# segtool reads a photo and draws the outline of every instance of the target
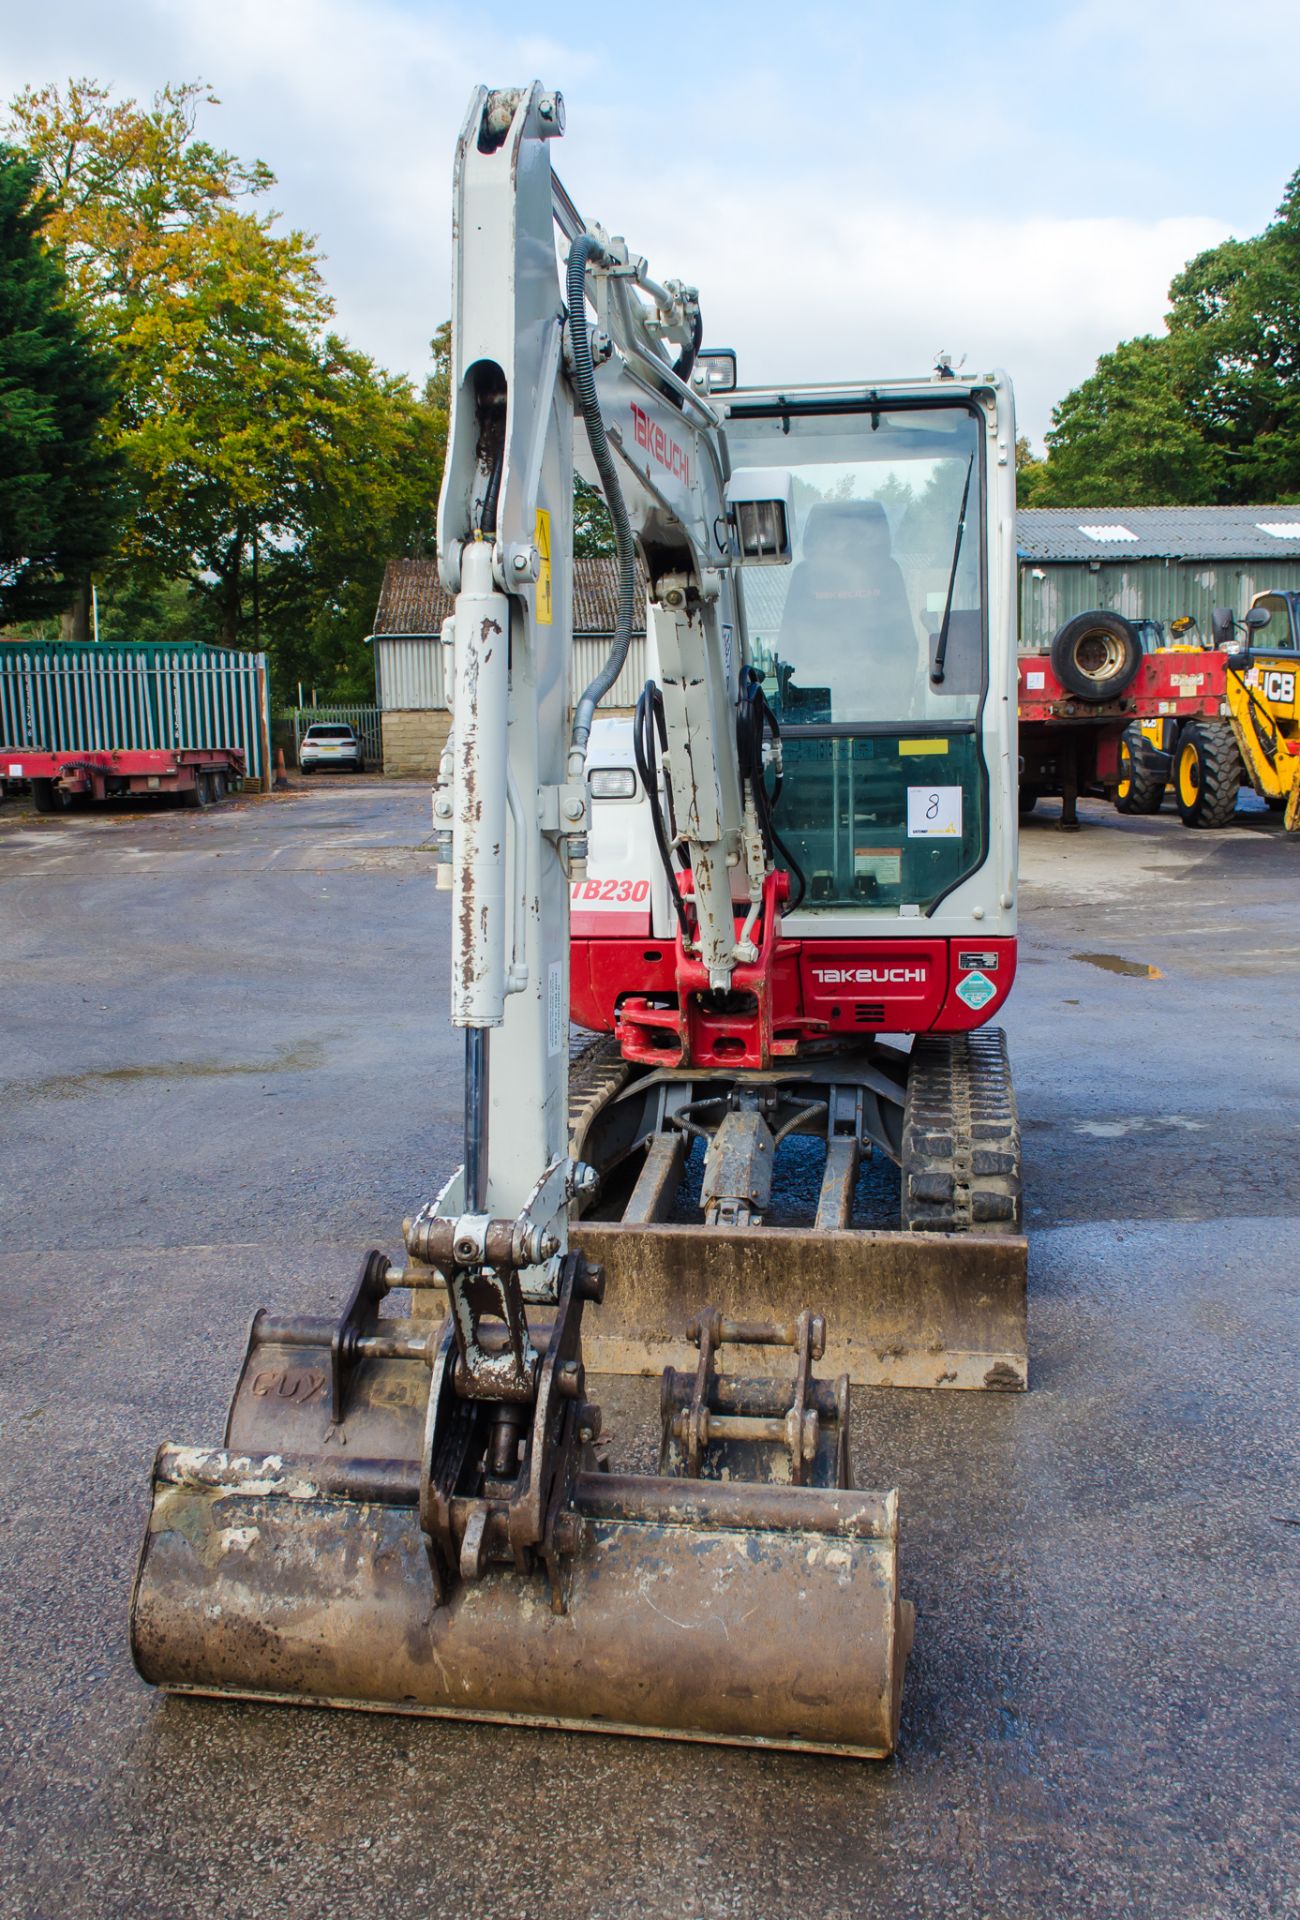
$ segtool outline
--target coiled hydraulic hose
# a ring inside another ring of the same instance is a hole
[[[591,234],[580,234],[571,245],[567,265],[568,324],[575,392],[612,522],[618,563],[618,604],[614,639],[605,664],[581,695],[575,707],[571,738],[571,755],[584,757],[596,706],[614,684],[625,663],[631,644],[635,605],[635,552],[633,535],[613,455],[607,437],[595,386],[585,303],[585,273],[589,260],[606,258],[599,242]]]

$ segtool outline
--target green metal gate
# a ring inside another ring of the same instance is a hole
[[[308,706],[287,709],[287,716],[292,723],[294,732],[294,757],[296,762],[301,741],[308,728],[317,724],[345,724],[351,726],[361,743],[364,761],[369,766],[380,767],[383,757],[380,708],[375,705],[354,704],[333,706]]]
[[[49,750],[176,749],[215,746],[242,748],[249,781],[266,784],[269,756],[269,705],[266,654],[197,646],[180,648],[147,643],[90,646],[53,642],[39,644],[0,642],[0,745]]]

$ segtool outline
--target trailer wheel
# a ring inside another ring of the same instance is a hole
[[[209,793],[206,776],[199,772],[195,777],[193,786],[181,790],[181,806],[192,810],[205,808],[209,803]]]
[[[1027,786],[1022,783],[1018,790],[1018,811],[1021,818],[1027,817],[1033,812],[1041,796],[1041,789],[1034,786]]]
[[[1182,822],[1189,827],[1222,828],[1233,818],[1244,771],[1240,755],[1230,724],[1224,721],[1196,720],[1184,728],[1176,751],[1173,770],[1175,794]]]
[[[54,782],[49,779],[32,779],[31,786],[34,808],[37,814],[48,815],[53,814],[62,810],[55,794]]]
[[[1143,658],[1140,641],[1132,624],[1121,615],[1102,611],[1089,611],[1074,617],[1063,624],[1050,644],[1051,667],[1062,685],[1078,698],[1094,702],[1116,699],[1132,681]]]
[[[1168,756],[1156,749],[1137,726],[1130,726],[1121,737],[1119,756],[1119,778],[1115,795],[1115,806],[1121,813],[1138,815],[1158,813],[1161,807],[1170,771]]]
[[[1019,1124],[1004,1031],[993,1027],[969,1032],[920,1036],[913,1045],[909,1061],[901,1161],[902,1184],[901,1225],[905,1231],[1000,1233],[1019,1231],[1021,1223],[1021,1149]]]

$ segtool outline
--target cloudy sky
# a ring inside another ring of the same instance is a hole
[[[272,166],[285,219],[319,235],[343,332],[387,366],[422,374],[431,330],[447,315],[452,144],[472,85],[540,79],[565,93],[569,132],[552,154],[578,205],[648,255],[653,273],[699,283],[710,344],[736,347],[745,379],[877,377],[927,368],[938,349],[1011,370],[1023,429],[1039,440],[1056,401],[1116,339],[1159,326],[1169,277],[1194,250],[1265,224],[1300,156],[1293,114],[1266,106],[1262,82],[1295,55],[1295,0],[1260,0],[1226,14],[1219,0],[985,0],[985,4],[722,0],[698,9],[605,4],[453,6],[422,0],[0,0],[0,95],[76,73],[144,98],[165,82],[202,77],[221,97],[202,125],[209,138]]]

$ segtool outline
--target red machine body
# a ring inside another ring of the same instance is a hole
[[[1023,782],[1043,790],[1112,791],[1119,777],[1119,741],[1128,725],[1159,719],[1181,720],[1226,716],[1226,658],[1221,652],[1190,647],[1161,649],[1144,655],[1135,674],[1119,696],[1109,700],[1088,700],[1074,694],[1059,681],[1048,652],[1019,656],[1018,718]]]
[[[1012,986],[1016,965],[1015,938],[955,939],[915,937],[811,939],[784,935],[781,908],[788,894],[788,876],[778,871],[765,882],[762,919],[754,937],[758,957],[736,967],[731,994],[711,995],[705,970],[678,932],[671,941],[653,937],[649,883],[620,880],[574,882],[571,915],[571,1005],[573,1020],[587,1029],[617,1033],[624,1057],[639,1065],[760,1070],[794,1058],[807,1041],[891,1033],[954,1032],[980,1027],[997,1013]],[[682,875],[683,889],[689,914],[689,875]],[[616,891],[587,897],[586,887]]]
[[[201,783],[219,780],[225,789],[241,781],[246,768],[242,749],[222,747],[184,749],[72,749],[55,752],[39,749],[0,747],[0,778],[31,783],[35,793],[42,787],[66,800],[96,802],[116,796],[137,795],[149,796],[197,794],[205,791]]]

